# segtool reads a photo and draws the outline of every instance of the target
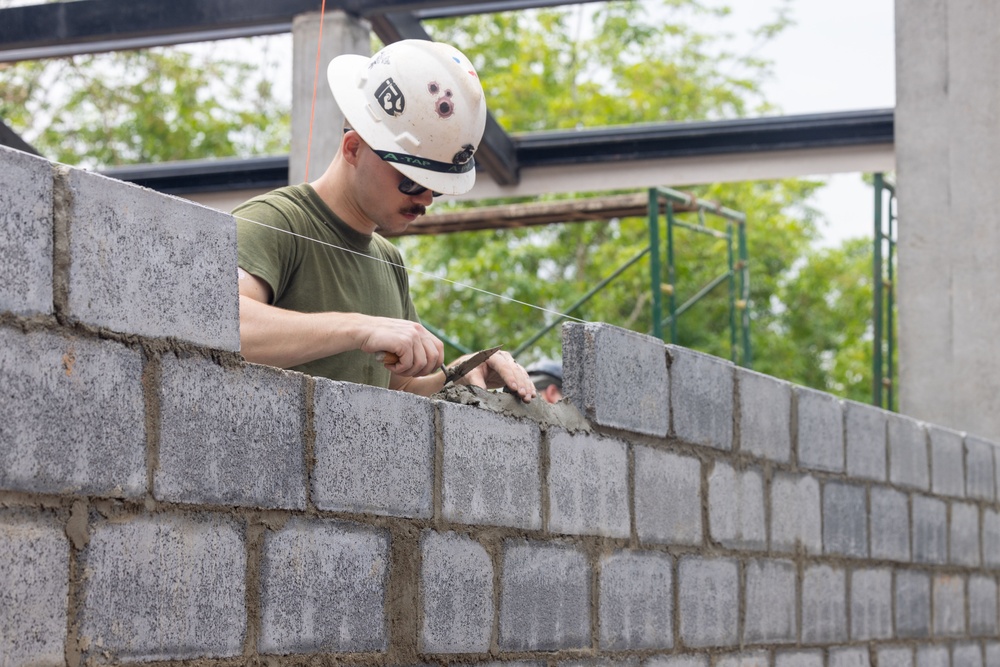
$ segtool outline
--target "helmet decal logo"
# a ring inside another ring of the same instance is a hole
[[[385,80],[378,88],[375,93],[375,97],[382,109],[390,116],[398,116],[403,113],[405,105],[405,98],[391,77]]]
[[[463,165],[467,163],[471,160],[476,149],[470,144],[463,145],[463,150],[455,154],[452,160],[455,165]]]
[[[448,118],[453,115],[454,111],[453,92],[449,89],[445,89],[442,96],[437,99],[435,103],[435,111],[440,118]],[[441,92],[440,85],[436,82],[432,82],[428,84],[428,90],[432,95],[436,95]]]

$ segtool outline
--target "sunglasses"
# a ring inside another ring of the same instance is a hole
[[[416,196],[422,194],[429,189],[418,184],[412,180],[404,177],[402,181],[398,184],[398,189],[401,193],[412,196]],[[432,191],[432,196],[436,198],[441,196],[442,193]]]

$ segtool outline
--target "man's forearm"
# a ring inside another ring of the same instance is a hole
[[[240,329],[241,351],[244,357],[251,362],[287,368],[357,348],[358,316],[353,313],[304,313],[278,308],[242,295],[240,299]]]

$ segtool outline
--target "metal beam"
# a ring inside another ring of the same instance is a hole
[[[5,146],[40,156],[39,152],[27,142],[4,122],[0,119],[0,145]]]

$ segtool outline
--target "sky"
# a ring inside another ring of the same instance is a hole
[[[754,53],[773,62],[773,77],[764,84],[765,97],[788,115],[851,110],[891,108],[895,106],[894,0],[840,0],[833,2],[814,0],[789,0],[787,4],[794,25]],[[834,245],[846,238],[873,235],[873,192],[861,179],[861,174],[822,175],[829,183],[812,202],[826,217],[829,223],[822,228],[824,245]],[[747,38],[752,27],[767,21],[783,3],[779,0],[730,0],[733,12],[729,20],[732,34]]]

